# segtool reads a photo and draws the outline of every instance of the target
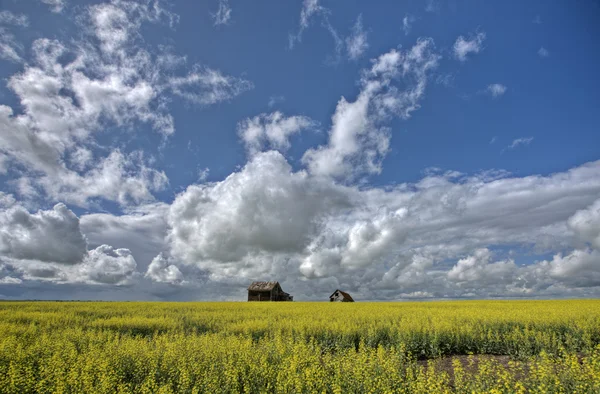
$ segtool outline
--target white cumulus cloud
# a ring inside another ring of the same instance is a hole
[[[180,73],[186,62],[185,57],[174,55],[168,47],[151,48],[142,38],[142,25],[162,23],[172,26],[178,21],[178,16],[169,11],[158,1],[137,2],[122,0],[114,1],[78,8],[78,24],[83,34],[68,42],[45,38],[36,39],[32,45],[32,57],[21,71],[8,78],[8,87],[15,94],[19,104],[18,108],[0,104],[0,172],[14,171],[19,176],[10,183],[20,197],[31,200],[44,197],[84,206],[99,200],[115,201],[123,206],[148,202],[154,199],[153,193],[164,189],[168,183],[165,173],[152,167],[142,152],[125,152],[114,146],[100,146],[95,139],[97,132],[113,127],[123,130],[143,129],[139,125],[148,125],[164,138],[174,134],[174,123],[167,104],[174,96],[204,106],[229,100],[253,87],[249,81],[226,75],[217,70],[198,64]],[[0,15],[0,37],[3,23],[22,25],[27,23],[27,18],[2,11]]]
[[[20,205],[16,205],[0,212],[0,255],[17,260],[36,260],[44,262],[53,262],[61,264],[75,264],[80,263],[86,254],[87,242],[80,229],[79,220],[75,214],[61,203],[56,205],[53,209],[46,211],[41,210],[32,214]]]
[[[255,155],[241,172],[230,175],[226,180],[213,184],[191,186],[176,198],[170,209],[169,218],[169,239],[173,256],[187,264],[197,265],[203,269],[213,269],[221,273],[236,266],[235,262],[262,253],[272,254],[302,251],[318,231],[320,216],[338,207],[342,208],[349,205],[343,190],[325,181],[313,180],[304,172],[293,172],[283,156],[274,150]],[[268,262],[259,259],[258,263],[263,264],[266,270]]]
[[[404,51],[393,49],[373,60],[371,69],[364,71],[361,80],[361,90],[355,101],[348,101],[344,96],[340,99],[333,115],[328,144],[307,151],[302,159],[311,173],[339,178],[348,178],[365,173],[376,173],[381,170],[380,161],[389,148],[389,130],[383,125],[392,117],[408,118],[412,112],[419,108],[418,102],[424,94],[429,72],[437,66],[439,57],[434,51],[434,45],[432,39],[419,39],[411,49]],[[402,91],[397,84],[404,83]]]
[[[428,175],[417,183],[388,189],[341,186],[325,178],[302,171],[293,172],[281,153],[271,151],[258,154],[240,171],[220,182],[191,186],[176,198],[170,209],[168,237],[171,254],[179,261],[208,272],[213,280],[235,280],[241,284],[259,277],[276,276],[293,283],[304,278],[310,280],[297,288],[305,294],[332,283],[361,292],[363,297],[384,298],[417,292],[427,293],[437,297],[458,297],[466,294],[520,296],[536,294],[562,294],[572,288],[590,288],[592,282],[581,282],[581,272],[595,272],[591,262],[596,254],[579,249],[583,241],[594,242],[597,234],[595,221],[581,223],[580,218],[590,215],[576,211],[586,209],[595,212],[594,203],[600,190],[600,162],[589,163],[565,172],[546,176],[510,177],[506,174],[499,177],[488,173],[472,176],[450,173]],[[507,257],[495,258],[493,250],[498,246],[530,249],[542,252],[559,252],[566,249],[578,262],[574,271],[564,270],[565,263],[541,261],[530,265],[519,265]],[[454,267],[445,265],[448,260],[457,261]]]
[[[149,266],[145,276],[156,282],[165,283],[176,284],[180,284],[183,280],[183,275],[177,266],[170,263],[166,257],[161,253],[154,258]]]
[[[167,248],[165,239],[167,228],[167,214],[169,207],[166,203],[153,203],[146,205],[142,205],[132,209],[121,215],[115,215],[108,213],[94,213],[82,215],[80,219],[81,230],[88,240],[89,247],[93,248],[105,244],[118,248],[125,248],[130,249],[140,268],[145,269],[155,256]]]
[[[90,250],[83,263],[79,268],[79,271],[82,275],[82,280],[94,283],[115,285],[125,283],[135,272],[137,264],[130,251],[123,248],[115,249],[111,246],[106,245],[102,245],[92,250]]]
[[[584,242],[589,242],[593,248],[600,251],[600,199],[595,202],[595,203],[584,209],[578,211],[569,219],[568,223],[569,227],[573,230],[578,238]]]

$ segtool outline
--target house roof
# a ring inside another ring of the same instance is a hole
[[[350,300],[350,301],[354,301],[352,297],[351,297],[349,293],[342,291],[338,289],[335,290],[337,291],[334,291],[330,297],[330,298],[333,297],[336,292],[337,292],[341,293],[344,298]]]
[[[269,291],[276,287],[279,283],[275,281],[271,282],[259,281],[254,281],[248,288],[248,290],[255,291]]]

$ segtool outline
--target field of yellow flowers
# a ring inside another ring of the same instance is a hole
[[[600,393],[600,300],[571,301],[479,301],[404,303],[201,303],[102,302],[0,302],[0,393],[421,393]]]

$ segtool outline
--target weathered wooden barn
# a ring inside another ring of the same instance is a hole
[[[329,297],[330,302],[354,302],[353,298],[346,292],[345,292],[338,289]]]
[[[293,301],[293,296],[283,291],[279,283],[277,282],[272,282],[254,281],[248,288],[248,301]]]

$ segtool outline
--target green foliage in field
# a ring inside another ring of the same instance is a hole
[[[557,392],[600,393],[600,300],[579,301],[516,301],[400,303],[104,303],[0,302],[0,393],[62,392],[67,393],[223,393],[236,392],[259,393],[392,393],[479,392],[536,393]],[[450,368],[443,368],[440,357],[455,354],[483,354],[512,356],[507,365],[490,358],[471,357],[466,364],[456,360]]]

